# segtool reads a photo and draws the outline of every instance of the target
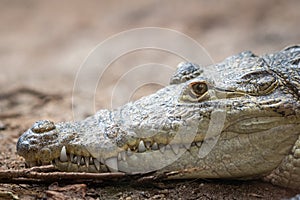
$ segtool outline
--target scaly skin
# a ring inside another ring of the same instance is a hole
[[[151,95],[111,111],[107,110],[100,110],[93,116],[78,122],[55,123],[45,120],[37,122],[19,138],[17,145],[17,153],[24,157],[29,166],[53,163],[60,171],[79,171],[94,172],[121,171],[129,174],[153,172],[160,174],[168,174],[168,178],[230,178],[238,179],[261,178],[283,187],[300,188],[300,69],[300,46],[292,46],[276,53],[259,57],[250,52],[244,52],[226,59],[222,62],[212,66],[214,71],[207,67],[202,67],[189,63],[180,64],[177,71],[171,79],[170,85]]]

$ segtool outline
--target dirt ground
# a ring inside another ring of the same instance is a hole
[[[24,168],[24,160],[16,155],[16,144],[18,137],[36,121],[40,119],[49,119],[56,122],[74,120],[74,110],[76,110],[76,118],[82,118],[93,113],[88,107],[86,97],[89,95],[84,86],[73,93],[75,78],[81,64],[92,49],[99,43],[113,35],[133,28],[150,27],[159,27],[173,29],[188,35],[202,45],[216,62],[220,61],[226,57],[245,50],[251,50],[258,54],[276,51],[289,45],[299,43],[300,35],[299,17],[300,1],[295,0],[243,1],[236,0],[220,1],[195,1],[158,1],[154,0],[110,1],[47,1],[29,0],[25,1],[9,0],[0,0],[0,153],[0,170]],[[61,182],[58,177],[57,182],[41,184],[0,184],[0,199],[155,199],[283,199],[293,197],[300,191],[281,188],[258,180],[250,181],[222,181],[198,180],[174,181],[140,185],[133,182],[119,183],[115,181],[106,183],[92,184],[87,183],[75,184]],[[98,86],[95,96],[95,109],[106,108],[111,106],[112,91],[116,83],[125,72],[122,68],[123,64],[131,65],[132,61],[167,63],[173,67],[178,60],[164,55],[157,56],[151,53],[141,56],[138,52],[127,59],[113,63],[100,79],[102,86]],[[158,88],[149,86],[139,89],[138,94],[130,95],[131,100],[152,92]],[[93,71],[83,75],[87,83],[92,79]],[[125,96],[121,102],[126,102],[129,96]],[[162,77],[168,81],[169,73]],[[142,80],[148,77],[136,75]],[[72,107],[72,98],[76,100]],[[154,76],[160,72],[154,72]]]

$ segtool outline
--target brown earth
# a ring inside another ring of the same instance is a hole
[[[130,1],[44,1],[30,0],[26,1],[8,0],[0,0],[0,6],[0,123],[0,170],[24,168],[24,160],[16,155],[15,145],[19,136],[37,120],[42,119],[50,119],[56,122],[73,119],[74,109],[78,118],[82,118],[92,113],[85,104],[88,94],[84,88],[80,88],[77,93],[72,93],[76,73],[80,65],[88,54],[98,43],[115,34],[129,29],[141,27],[160,27],[173,29],[188,35],[204,47],[215,61],[220,61],[226,57],[244,50],[251,50],[258,54],[276,51],[288,45],[299,43],[300,35],[299,17],[300,1],[295,0],[243,1],[234,0],[226,1],[153,1],[134,0]],[[250,181],[221,181],[199,180],[174,181],[140,185],[133,182],[119,183],[115,182],[94,184],[90,183],[75,184],[61,182],[58,178],[57,183],[9,184],[0,184],[0,199],[10,199],[14,198],[25,199],[175,199],[280,199],[295,196],[300,190],[292,190],[278,187],[258,180]],[[112,91],[116,83],[126,71],[121,67],[124,63],[131,66],[146,62],[164,63],[174,67],[180,59],[148,52],[144,54],[138,53],[131,55],[126,59],[121,58],[110,66],[100,80],[102,85],[97,88],[95,105],[97,109],[111,106]],[[134,99],[142,95],[148,94],[158,88],[156,84],[153,90],[150,86],[139,88],[134,95],[129,95],[130,89],[126,90],[128,94],[121,102],[126,102],[129,98]],[[93,71],[84,75],[86,82],[92,79]],[[72,99],[75,95],[76,100],[72,108]],[[139,79],[148,79],[145,75]],[[167,80],[169,75],[162,76]],[[155,76],[160,73],[152,72]]]

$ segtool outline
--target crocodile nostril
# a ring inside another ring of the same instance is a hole
[[[35,122],[31,129],[34,133],[42,133],[50,131],[56,128],[55,127],[55,126],[53,122],[48,120],[41,120],[36,122]]]

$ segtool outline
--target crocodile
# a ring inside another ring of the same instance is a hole
[[[18,155],[24,157],[28,166],[52,164],[60,171],[87,172],[97,173],[108,172],[123,172],[129,175],[153,173],[159,175],[164,175],[168,179],[204,178],[209,179],[261,179],[283,187],[300,188],[300,45],[292,45],[280,51],[259,56],[249,51],[245,51],[227,58],[219,63],[208,66],[203,66],[189,62],[180,63],[170,80],[170,84],[155,93],[114,109],[103,109],[81,121],[55,123],[49,120],[41,120],[34,123],[32,127],[20,136],[16,146]]]

